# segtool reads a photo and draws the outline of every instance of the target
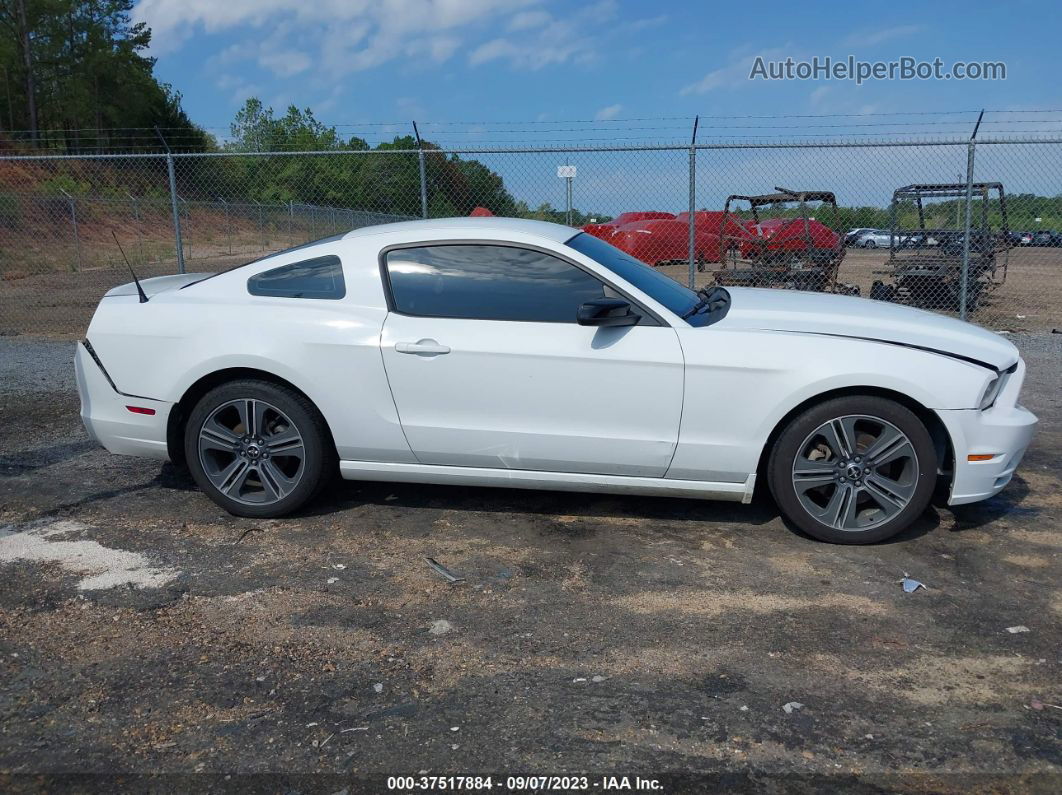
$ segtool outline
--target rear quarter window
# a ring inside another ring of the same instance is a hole
[[[345,294],[345,285],[341,262],[337,256],[327,255],[285,265],[262,272],[249,278],[247,284],[248,292],[252,295],[270,297],[334,300],[343,298]]]

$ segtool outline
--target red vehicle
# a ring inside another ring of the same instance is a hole
[[[609,241],[614,233],[622,226],[633,223],[652,220],[670,220],[676,217],[671,213],[656,211],[637,211],[622,213],[611,221],[599,224],[588,224],[583,227],[583,231],[604,240]]]
[[[741,253],[743,257],[750,257],[755,254],[768,256],[785,252],[804,252],[809,250],[834,251],[840,246],[840,237],[834,232],[820,222],[812,219],[793,218],[791,219],[766,219],[757,224],[752,224],[749,230],[751,237],[741,241]]]
[[[797,191],[776,187],[776,193],[754,196],[730,195],[725,202],[721,224],[724,267],[715,272],[717,284],[837,292],[858,294],[858,287],[837,282],[838,269],[845,253],[839,235],[811,216],[814,205],[836,215],[836,197],[831,191]],[[788,212],[790,217],[761,218],[760,210],[769,207],[773,213]],[[737,204],[747,204],[748,208],[739,215],[732,207]],[[751,220],[740,217],[746,213],[753,215]]]
[[[701,211],[695,213],[695,229],[719,236],[726,250],[732,250],[738,247],[743,240],[750,239],[756,235],[755,222],[751,219],[742,219],[735,215],[717,211]],[[676,219],[685,223],[689,217],[689,212],[684,212],[677,215]],[[704,271],[703,263],[697,269]],[[714,259],[709,261],[721,261],[722,255],[718,260]]]
[[[727,236],[741,237],[755,234],[754,223],[751,219],[744,220],[732,214],[728,214],[720,211],[702,211],[695,212],[695,225],[699,229],[722,236],[725,218],[726,232]],[[676,219],[685,223],[689,217],[688,211],[677,214]]]
[[[583,231],[591,235],[607,241],[611,238],[617,227],[611,222],[598,224],[587,224],[582,227]]]
[[[672,217],[667,219],[654,219],[625,224],[616,230],[608,242],[649,265],[658,265],[671,262],[687,261],[689,253],[689,226],[687,221],[679,221]],[[694,224],[694,250],[696,259],[703,262],[720,262],[720,236]]]
[[[610,222],[617,227],[623,226],[630,223],[654,220],[673,220],[676,216],[672,213],[656,211],[638,211],[636,212],[624,212]]]

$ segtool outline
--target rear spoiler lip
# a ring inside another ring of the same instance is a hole
[[[206,273],[187,273],[185,274],[172,274],[151,277],[140,281],[141,286],[149,299],[153,298],[164,293],[173,293],[191,284],[198,283],[213,274]],[[136,282],[129,282],[112,288],[104,294],[103,298],[128,297],[138,297]]]

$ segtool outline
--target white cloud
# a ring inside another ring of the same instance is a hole
[[[261,53],[258,58],[258,63],[280,77],[290,77],[306,70],[311,64],[310,58],[304,53],[293,50],[277,50],[279,51],[265,52]]]
[[[508,31],[515,31],[524,30],[541,27],[551,21],[552,17],[549,13],[541,10],[533,10],[518,13],[513,17],[508,26]]]
[[[514,57],[518,54],[519,50],[512,42],[504,38],[496,38],[477,47],[469,54],[468,58],[470,65],[479,65],[499,58]]]
[[[563,63],[571,60],[583,63],[591,54],[591,41],[577,36],[568,24],[559,22],[549,25],[541,35],[528,40],[515,41],[505,37],[496,38],[475,48],[468,56],[468,65],[475,66],[501,59],[509,61],[516,68],[534,71],[550,65]]]
[[[767,82],[761,79],[750,80],[750,73],[757,58],[762,58],[764,62],[781,61],[791,57],[795,61],[809,61],[812,57],[792,43],[787,43],[782,46],[756,50],[748,46],[739,47],[731,53],[729,62],[722,66],[709,72],[701,79],[685,86],[680,91],[681,95],[701,94],[718,89],[730,90],[744,88]]]
[[[432,38],[427,41],[427,46],[433,60],[437,62],[442,62],[449,59],[460,45],[460,39],[454,37],[441,36]]]
[[[509,35],[496,37],[477,46],[468,55],[468,65],[476,66],[498,60],[507,60],[515,68],[534,71],[550,65],[571,62],[582,65],[596,58],[594,32],[600,32],[598,26],[616,15],[616,7],[613,0],[604,0],[593,5],[581,8],[566,19],[558,19],[539,11],[530,11],[519,14],[510,22]]]
[[[376,66],[396,58],[425,55],[435,61],[449,59],[461,44],[457,31],[473,28],[493,18],[532,4],[537,0],[313,0],[141,0],[133,10],[133,22],[145,22],[152,28],[152,55],[178,50],[192,35],[226,33],[235,37],[249,35],[244,42],[261,41],[261,30],[269,31],[266,38],[287,41],[302,40],[302,49],[334,77]],[[297,60],[266,57],[264,66],[283,76],[296,75]]]
[[[648,29],[657,27],[666,23],[669,19],[668,15],[659,15],[654,17],[638,19],[625,24],[624,27],[627,32],[637,32]]]
[[[766,61],[781,60],[789,56],[798,57],[793,53],[794,47],[788,46],[755,51],[746,48],[742,48],[734,52],[729,63],[709,72],[701,79],[682,88],[680,92],[682,95],[701,94],[720,88],[732,89],[749,86],[749,75],[756,58],[761,57]]]
[[[902,38],[922,32],[927,28],[920,24],[911,24],[879,29],[874,29],[853,33],[844,39],[843,45],[848,47],[867,46],[872,46],[896,39]]]
[[[249,82],[237,75],[223,73],[215,80],[215,85],[222,91],[228,94],[230,101],[235,104],[241,104],[249,97],[261,95],[263,90],[261,85]]]
[[[623,107],[621,104],[614,104],[600,109],[595,115],[595,120],[606,120],[615,118],[619,114]]]

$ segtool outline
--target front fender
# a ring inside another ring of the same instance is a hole
[[[738,482],[754,472],[770,434],[790,411],[817,396],[841,389],[873,388],[903,394],[930,410],[974,408],[995,372],[969,362],[927,351],[871,341],[806,334],[717,329],[680,329],[679,335],[687,363],[682,421],[675,455],[666,477]]]

